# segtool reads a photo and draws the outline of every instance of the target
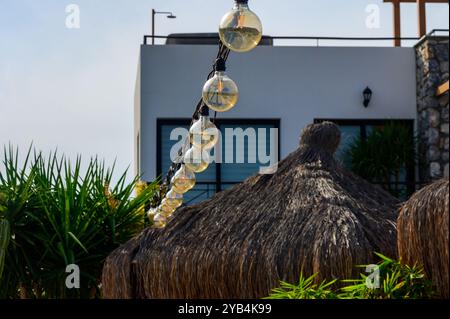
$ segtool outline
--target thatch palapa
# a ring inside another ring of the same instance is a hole
[[[400,212],[398,220],[398,244],[399,256],[404,263],[411,265],[418,264],[424,267],[426,273],[432,281],[435,286],[440,297],[449,298],[449,180],[442,179],[416,192],[403,206]]]
[[[396,257],[396,223],[398,201],[383,190],[354,175],[335,161],[333,155],[340,141],[340,132],[337,126],[329,122],[306,127],[301,138],[300,148],[279,163],[278,170],[272,175],[258,175],[197,205],[179,209],[165,229],[147,229],[136,239],[121,247],[111,254],[106,261],[103,277],[104,298],[260,298],[268,295],[272,288],[279,286],[279,280],[298,282],[301,270],[306,275],[318,274],[317,280],[355,276],[360,272],[354,265],[373,262],[375,251]]]

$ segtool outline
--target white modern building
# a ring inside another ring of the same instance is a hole
[[[230,53],[227,64],[227,72],[240,88],[239,103],[229,112],[218,114],[216,123],[222,131],[227,127],[279,128],[279,156],[283,158],[297,148],[301,129],[306,125],[315,121],[332,120],[339,124],[343,133],[341,150],[357,136],[364,136],[376,125],[381,125],[389,120],[402,120],[414,127],[416,119],[416,60],[414,47],[304,47],[263,45],[246,54]],[[169,149],[178,140],[170,140],[170,131],[176,127],[188,127],[192,114],[201,94],[206,75],[210,72],[217,53],[217,45],[200,44],[145,45],[141,46],[136,88],[135,107],[135,168],[148,182],[165,173],[170,164]],[[211,166],[201,177],[194,196],[202,199],[257,172],[258,164],[227,164],[219,163]],[[367,86],[373,91],[372,98],[367,108],[363,104],[363,91]]]

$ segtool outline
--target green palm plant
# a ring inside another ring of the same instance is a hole
[[[21,223],[11,218],[11,236],[12,240],[6,252],[5,274],[8,278],[0,282],[0,291],[13,298],[17,292],[24,297],[49,298],[100,297],[99,285],[103,261],[110,252],[143,229],[145,225],[145,215],[141,209],[154,195],[157,189],[157,183],[152,183],[135,197],[134,190],[138,177],[128,181],[125,171],[113,184],[114,167],[108,170],[97,158],[91,159],[83,174],[80,157],[72,165],[70,161],[53,153],[47,158],[36,152],[31,162],[29,151],[26,165],[20,170],[17,166],[17,156],[10,152],[5,155],[5,162],[9,163],[6,171],[12,171],[1,180],[0,190],[14,188],[14,180],[7,177],[16,173],[23,177],[16,183],[21,187],[28,190],[21,193],[25,203],[20,211],[25,221]],[[81,276],[80,289],[67,289],[65,281],[67,276],[66,267],[71,264],[75,264],[79,267]],[[7,207],[5,211],[12,216],[12,209]],[[10,280],[9,277],[18,277],[18,280]],[[27,239],[17,233],[27,234]],[[20,269],[24,269],[24,273],[19,276]],[[5,194],[8,199],[12,194]]]

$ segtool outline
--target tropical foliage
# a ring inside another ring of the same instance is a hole
[[[415,140],[409,127],[401,123],[394,122],[390,122],[382,127],[377,127],[367,135],[367,139],[359,138],[355,139],[348,149],[345,155],[352,171],[358,175],[374,183],[379,184],[395,196],[405,196],[405,187],[400,183],[406,174],[407,169],[414,166],[416,161]]]
[[[416,265],[410,266],[394,260],[376,252],[376,255],[380,257],[381,261],[377,265],[377,269],[380,279],[377,287],[371,287],[367,284],[368,278],[368,274],[360,274],[361,278],[352,280],[343,280],[344,283],[353,284],[342,288],[341,298],[350,299],[424,299],[433,297],[433,289],[430,281],[425,276],[424,270]],[[366,269],[367,265],[362,267]],[[371,281],[372,285],[375,283]]]
[[[331,281],[324,281],[320,284],[314,283],[315,275],[308,277],[301,276],[298,284],[290,284],[285,282],[281,282],[281,287],[273,290],[268,299],[421,299],[432,298],[434,295],[434,290],[430,281],[425,277],[423,269],[417,266],[409,266],[377,253],[376,254],[381,260],[372,270],[376,268],[379,278],[378,282],[375,278],[369,278],[369,274],[361,274],[359,279],[349,279],[338,282],[336,279]],[[365,269],[370,265],[358,266]]]
[[[282,281],[280,288],[275,288],[267,299],[336,299],[336,293],[330,289],[335,284],[336,280],[328,281],[324,281],[319,284],[315,283],[314,280],[317,275],[317,273],[309,277],[305,277],[301,274],[298,284],[292,284]]]
[[[19,165],[18,151],[10,147],[4,150],[3,167],[0,167],[0,298],[51,298],[98,297],[100,293],[99,285],[103,261],[112,250],[129,239],[144,228],[145,220],[145,212],[142,208],[154,197],[157,189],[156,182],[144,188],[134,197],[134,190],[138,178],[127,181],[126,172],[119,176],[113,186],[113,168],[107,169],[104,164],[96,158],[90,160],[86,168],[82,170],[81,159],[77,158],[74,164],[55,152],[45,159],[41,153],[29,151],[22,165]],[[66,266],[74,264],[79,267],[81,280],[79,289],[67,289],[66,284]]]

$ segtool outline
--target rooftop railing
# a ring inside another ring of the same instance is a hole
[[[421,37],[399,37],[401,38],[393,37],[345,37],[323,36],[264,36],[265,39],[276,40],[295,40],[304,40],[313,41],[316,46],[320,46],[323,41],[367,41],[375,42],[384,41],[393,41],[398,39],[402,41],[417,41],[421,39]],[[176,34],[178,35],[170,35],[166,36],[156,35],[155,36],[149,35],[144,35],[143,42],[144,45],[148,45],[152,43],[152,38],[157,39],[164,39],[167,41],[168,39],[175,40],[179,39],[180,40],[218,40],[219,36],[215,34],[213,35],[208,34],[204,35]],[[425,36],[449,36],[449,29],[433,29]],[[203,44],[199,42],[198,44]]]

